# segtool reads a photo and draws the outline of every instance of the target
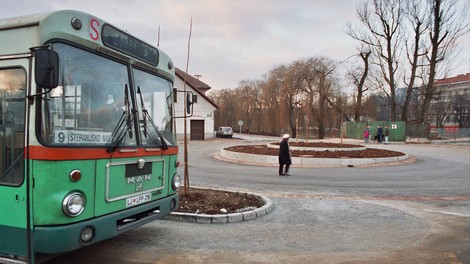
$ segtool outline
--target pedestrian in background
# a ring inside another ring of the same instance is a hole
[[[368,124],[367,128],[369,132],[369,136],[368,141],[369,143],[372,139],[372,132],[370,124],[369,126]]]
[[[280,144],[279,155],[279,176],[289,176],[288,171],[289,171],[289,167],[291,164],[291,156],[290,149],[288,141],[289,139],[289,135],[285,134]]]
[[[380,126],[382,125],[378,125],[377,130],[377,137],[378,143],[382,143],[383,131],[382,127]]]
[[[369,143],[370,135],[370,126],[367,126],[364,131],[364,143],[367,144]]]

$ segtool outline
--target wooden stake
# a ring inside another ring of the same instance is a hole
[[[187,196],[189,195],[189,182],[188,161],[188,157],[187,136],[187,105],[185,101],[184,103],[184,195]],[[187,58],[185,74],[184,81],[184,95],[186,99],[186,88],[188,71],[190,54],[190,43],[192,31],[192,18],[191,16],[188,43]]]

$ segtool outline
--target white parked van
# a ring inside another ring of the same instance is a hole
[[[218,128],[216,132],[216,137],[225,137],[232,138],[233,134],[233,131],[231,127],[228,127],[222,126]]]

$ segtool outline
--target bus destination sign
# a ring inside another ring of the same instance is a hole
[[[159,55],[158,51],[156,48],[149,45],[144,42],[139,40],[134,37],[111,26],[107,24],[104,24],[102,32],[102,40],[105,45],[112,48],[134,57],[142,60],[152,65],[156,66],[158,65]]]

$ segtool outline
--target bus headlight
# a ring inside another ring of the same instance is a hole
[[[63,199],[62,205],[62,209],[64,214],[70,217],[75,217],[79,215],[83,212],[85,205],[85,200],[82,194],[78,192],[73,192],[69,194]]]
[[[180,188],[181,184],[181,177],[177,174],[176,173],[173,177],[172,182],[172,186],[173,190],[178,190]]]

